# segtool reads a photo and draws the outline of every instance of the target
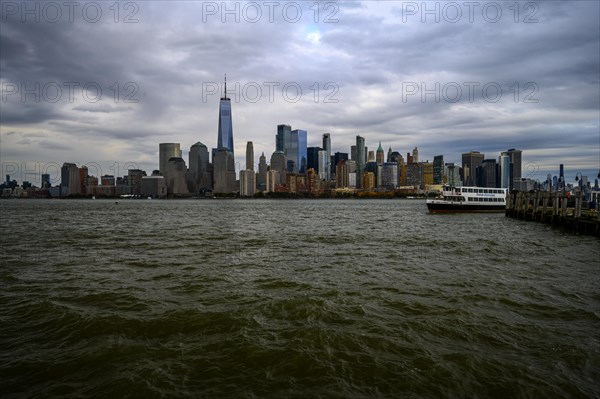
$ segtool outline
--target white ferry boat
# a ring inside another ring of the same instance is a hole
[[[442,198],[430,199],[426,201],[428,209],[431,213],[454,212],[501,212],[505,210],[506,206],[506,196],[508,189],[502,188],[462,187],[452,187],[444,186]]]

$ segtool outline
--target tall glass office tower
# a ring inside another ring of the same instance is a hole
[[[227,96],[226,80],[226,76],[225,74],[224,96],[220,99],[219,114],[218,139],[217,148],[225,148],[233,154],[234,153],[232,119],[231,110],[231,104],[230,100]]]
[[[298,129],[293,131],[292,132],[292,141],[295,145],[297,153],[296,158],[297,159],[296,170],[298,174],[306,174],[307,168],[307,131]]]
[[[285,154],[290,146],[291,140],[291,126],[289,125],[281,124],[277,126],[276,143],[276,151],[283,151]]]
[[[331,164],[330,166],[331,160],[331,138],[329,133],[324,133],[323,136],[323,149],[326,153],[326,157],[327,161],[325,164],[325,168],[324,175],[320,169],[319,171],[319,176],[323,175],[326,176],[321,179],[325,179],[329,181],[331,178]]]
[[[307,170],[308,157],[307,152],[307,131],[305,130],[297,129],[292,131],[290,125],[277,125],[276,146],[276,151],[280,151],[284,153],[287,159],[286,170],[292,174],[305,174]]]
[[[292,131],[291,130],[289,147],[283,149],[287,157],[287,168],[289,173],[294,174],[305,174],[307,169],[307,131],[305,130],[296,129]]]

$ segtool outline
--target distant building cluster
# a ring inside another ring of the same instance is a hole
[[[558,176],[549,176],[542,182],[522,177],[522,150],[512,149],[501,152],[498,158],[486,158],[482,152],[474,151],[462,153],[462,164],[445,163],[443,155],[434,156],[433,162],[421,161],[417,146],[405,155],[389,147],[386,154],[380,142],[376,150],[369,150],[363,137],[358,135],[349,152],[332,152],[332,138],[330,133],[322,134],[322,146],[307,147],[308,131],[281,124],[276,127],[275,148],[268,161],[263,152],[255,170],[253,142],[247,142],[245,167],[236,175],[231,101],[227,96],[226,80],[224,92],[220,100],[217,145],[209,151],[205,144],[198,142],[190,146],[188,164],[183,159],[180,143],[159,143],[158,169],[148,175],[140,169],[130,169],[124,177],[109,175],[97,177],[89,175],[87,166],[79,167],[72,163],[64,163],[61,169],[61,185],[51,187],[49,174],[42,174],[42,188],[37,188],[25,181],[21,187],[7,175],[6,182],[0,185],[0,193],[4,197],[57,197],[82,196],[109,197],[124,196],[162,198],[226,196],[250,197],[275,193],[296,196],[328,196],[347,193],[397,192],[414,193],[440,191],[442,186],[473,186],[528,191],[534,189],[566,189],[563,165]],[[578,185],[588,192],[592,187],[584,175]],[[598,188],[598,179],[593,187]]]

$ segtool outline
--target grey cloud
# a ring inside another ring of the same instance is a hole
[[[122,112],[126,112],[132,110],[132,107],[116,107],[109,104],[101,104],[97,106],[92,105],[82,106],[77,106],[72,109],[78,111],[97,113],[95,112],[101,113]]]
[[[44,143],[68,160],[71,152],[98,139],[125,144],[124,156],[134,156],[130,143],[143,159],[156,156],[159,141],[181,141],[183,149],[199,140],[211,145],[216,141],[218,95],[202,102],[202,83],[220,82],[226,72],[231,83],[298,82],[304,89],[302,101],[296,104],[285,103],[279,91],[273,104],[263,99],[255,104],[244,101],[233,104],[234,135],[237,148],[243,148],[245,140],[254,140],[256,155],[264,151],[268,158],[273,149],[276,125],[282,122],[309,129],[309,144],[318,145],[322,132],[331,131],[334,150],[348,152],[356,134],[364,135],[370,148],[379,142],[403,153],[417,145],[427,157],[440,153],[457,160],[461,152],[476,148],[491,154],[511,146],[529,150],[546,150],[554,163],[554,148],[564,148],[564,159],[573,160],[579,151],[590,165],[595,162],[586,149],[598,146],[599,73],[598,2],[539,2],[538,24],[514,24],[509,14],[498,23],[425,24],[412,20],[404,24],[398,14],[399,2],[339,2],[338,24],[314,23],[307,12],[299,23],[292,24],[279,20],[274,23],[221,23],[217,17],[202,23],[201,2],[140,2],[139,24],[112,23],[109,19],[93,25],[85,23],[2,23],[0,64],[3,82],[56,82],[99,83],[104,94],[100,102],[22,102],[18,94],[0,105],[0,132],[3,137],[15,129],[53,130],[61,135]],[[421,101],[417,95],[403,102],[400,84],[412,81],[432,83],[465,82],[499,82],[505,95],[499,103],[487,103],[477,91],[472,104],[464,95],[459,103]],[[334,82],[339,83],[338,104],[314,103],[309,87],[315,83]],[[539,104],[513,103],[511,84],[533,82],[539,86]],[[123,85],[130,81],[137,85],[136,104],[123,103]],[[2,146],[2,156],[26,157],[20,148]],[[312,32],[320,33],[320,44],[311,44],[305,37]],[[31,159],[39,159],[41,149],[31,148]],[[113,97],[115,81],[121,92],[116,102]],[[237,162],[243,163],[243,152],[238,151]],[[395,7],[395,15],[386,11]]]

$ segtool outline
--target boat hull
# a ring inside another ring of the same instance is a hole
[[[429,202],[428,201],[427,206],[430,213],[470,213],[468,212],[477,213],[493,213],[504,212],[506,208],[504,204],[500,205],[463,204],[455,203],[443,203],[437,202],[433,203]]]

